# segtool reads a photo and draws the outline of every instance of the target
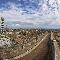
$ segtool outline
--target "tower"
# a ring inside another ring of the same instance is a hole
[[[5,18],[1,17],[1,35],[3,35],[4,31],[4,19]]]

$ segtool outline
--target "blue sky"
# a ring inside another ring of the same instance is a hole
[[[8,26],[10,24],[11,27],[16,26],[17,26],[21,27],[22,25],[22,27],[26,25],[26,28],[28,26],[29,27],[34,26],[32,27],[36,27],[51,28],[60,28],[60,0],[0,0],[0,17],[3,16],[4,17],[6,22],[7,22]],[[22,23],[24,24],[21,24]]]

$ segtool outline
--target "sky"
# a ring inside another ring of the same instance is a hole
[[[14,28],[18,27],[18,28],[22,27],[26,28],[25,27],[29,28],[27,27],[31,28],[32,27],[37,28],[35,27],[42,28],[60,28],[60,0],[0,0],[0,17],[4,17],[5,21],[5,25],[6,24],[10,27],[14,27]]]

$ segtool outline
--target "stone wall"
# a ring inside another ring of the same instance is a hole
[[[47,34],[35,47],[29,51],[28,51],[25,53],[15,57],[8,60],[45,60],[46,58],[46,56],[48,52],[48,46],[49,34]]]

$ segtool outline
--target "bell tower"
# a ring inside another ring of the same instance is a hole
[[[5,18],[1,17],[1,35],[5,34],[4,33],[4,19]]]

